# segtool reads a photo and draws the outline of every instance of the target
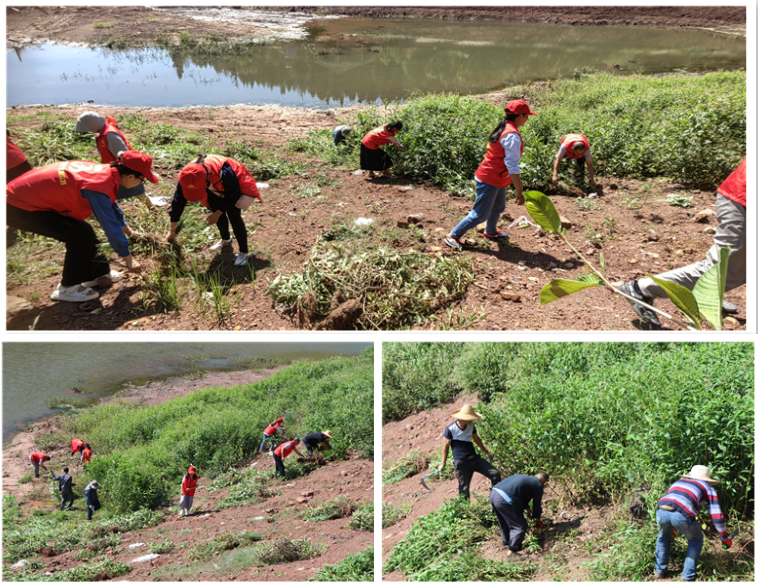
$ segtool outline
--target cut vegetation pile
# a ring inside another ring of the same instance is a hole
[[[706,546],[701,557],[700,574],[715,580],[752,580],[754,565],[754,345],[731,343],[600,343],[578,344],[550,343],[480,343],[472,344],[384,344],[384,420],[406,417],[413,404],[398,407],[394,399],[405,394],[405,378],[398,378],[397,369],[419,383],[414,400],[423,405],[442,405],[441,390],[456,386],[466,393],[477,392],[481,401],[476,408],[485,417],[476,428],[492,455],[490,460],[504,476],[547,471],[551,477],[546,515],[582,533],[581,519],[593,508],[600,508],[603,522],[583,550],[559,539],[572,537],[565,526],[529,534],[525,544],[540,579],[572,580],[572,573],[554,568],[580,553],[582,577],[605,581],[650,579],[658,529],[655,519],[656,504],[671,484],[695,465],[707,465],[720,483],[716,487],[729,531],[741,530],[736,546],[723,552],[705,507],[700,510],[700,521],[705,527]],[[422,517],[392,553],[384,571],[398,571],[415,580],[447,580],[447,562],[431,551],[445,541],[436,520],[446,514],[463,518],[481,504],[447,503],[435,513]],[[455,565],[462,574],[475,574],[485,561],[477,544],[491,539],[499,552],[499,532],[485,523],[462,540]],[[675,539],[671,572],[680,571],[684,539]],[[571,510],[579,510],[580,523],[572,524],[557,520]],[[481,579],[507,580],[495,571]],[[471,517],[480,519],[490,505],[483,501],[484,508]],[[634,518],[625,508],[636,502]]]

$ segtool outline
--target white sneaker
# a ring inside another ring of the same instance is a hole
[[[84,287],[84,289],[79,285],[75,285],[71,287],[64,287],[59,284],[56,290],[51,295],[51,300],[74,302],[84,302],[94,300],[99,297],[99,293],[88,287]]]
[[[248,254],[246,253],[239,253],[236,258],[234,265],[237,266],[241,266],[247,263],[248,259]]]
[[[232,238],[231,238],[227,240],[221,240],[210,247],[211,252],[212,251],[217,251],[223,248],[224,247],[233,245],[232,244]]]
[[[82,286],[89,287],[99,286],[104,287],[109,286],[116,282],[121,281],[124,277],[122,272],[111,270],[108,275],[104,275],[95,280],[82,283]]]

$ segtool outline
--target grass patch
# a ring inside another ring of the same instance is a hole
[[[176,547],[175,543],[169,540],[166,540],[160,543],[149,543],[148,547],[151,554],[166,554],[174,550]]]
[[[227,533],[217,536],[212,540],[195,546],[190,553],[189,558],[194,561],[204,561],[210,559],[214,554],[225,551],[247,546],[264,538],[262,535],[245,532],[239,533]]]
[[[277,276],[269,285],[267,292],[275,302],[287,305],[290,311],[298,316],[300,323],[313,322],[331,312],[333,299],[359,299],[362,305],[362,313],[354,321],[354,328],[370,330],[389,330],[406,329],[422,323],[431,315],[448,304],[460,299],[474,279],[471,259],[464,254],[453,257],[423,255],[415,252],[403,253],[385,247],[359,241],[341,242],[327,242],[320,237],[311,253],[303,272]]]
[[[93,28],[98,29],[109,29],[114,27],[115,26],[115,22],[94,22],[93,24]]]
[[[352,529],[374,532],[374,503],[370,502],[354,511],[348,525]]]
[[[374,581],[374,547],[370,545],[367,549],[359,553],[349,554],[337,564],[331,565],[326,564],[308,581],[331,582],[339,581],[344,582]]]
[[[311,522],[321,522],[350,516],[354,510],[358,510],[359,504],[345,496],[338,496],[337,498],[327,501],[320,505],[308,508],[301,513],[302,518]]]
[[[275,541],[264,543],[255,547],[255,553],[260,562],[267,564],[274,564],[291,562],[301,560],[308,560],[322,555],[327,549],[327,544],[314,544],[308,539],[291,539],[282,537]]]
[[[384,471],[382,480],[384,485],[393,484],[427,469],[428,458],[418,450],[414,449],[404,455],[393,463],[388,469]]]
[[[243,476],[229,491],[229,496],[217,504],[217,509],[222,509],[255,503],[280,495],[282,492],[267,486],[269,479],[256,472],[248,471]]]
[[[382,509],[382,528],[385,529],[399,522],[406,517],[412,509],[412,505],[408,503],[397,506],[389,503],[387,504],[383,504]]]

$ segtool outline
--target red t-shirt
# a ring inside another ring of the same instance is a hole
[[[388,130],[387,131],[383,125],[372,130],[365,135],[362,140],[363,145],[372,150],[376,150],[380,146],[391,142],[390,138],[395,136],[394,132]]]
[[[716,192],[731,200],[746,207],[746,157],[731,175],[722,183]]]

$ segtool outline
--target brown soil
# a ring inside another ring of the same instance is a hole
[[[352,500],[373,501],[373,461],[352,458],[345,461],[331,462],[305,476],[290,481],[273,484],[282,494],[259,503],[216,511],[216,504],[228,496],[229,488],[208,492],[209,479],[201,477],[194,501],[199,510],[188,517],[170,516],[155,527],[121,534],[122,544],[104,553],[116,562],[128,562],[149,552],[145,546],[130,550],[128,544],[173,541],[177,548],[153,561],[132,565],[133,571],[119,580],[130,581],[184,580],[209,581],[304,581],[312,577],[325,564],[336,564],[348,554],[362,551],[373,542],[373,533],[349,529],[347,518],[313,524],[300,519],[300,513],[308,507],[344,495]],[[223,573],[214,567],[218,557],[204,563],[190,560],[189,555],[195,545],[209,541],[219,534],[243,532],[261,533],[267,541],[279,538],[311,538],[314,543],[329,545],[326,553],[312,560],[257,567]],[[35,424],[27,431],[16,436],[12,444],[3,450],[3,493],[27,499],[22,505],[25,515],[35,509],[53,509],[46,490],[47,481],[42,478],[20,486],[16,481],[32,469],[27,458],[33,450],[34,436],[38,433],[50,434],[57,430],[57,418]],[[210,373],[202,381],[182,379],[158,383],[139,389],[130,389],[124,398],[151,404],[183,395],[200,387],[234,385],[253,382],[273,372],[263,373],[250,372]],[[45,550],[37,560],[44,564],[45,570],[55,573],[77,566],[83,561],[73,558],[74,553]],[[48,452],[53,458],[46,466],[58,474],[69,457],[67,446],[62,446]],[[260,456],[244,465],[267,471],[275,466],[270,456]],[[76,500],[72,514],[84,514],[87,510],[82,500]],[[80,467],[76,463],[70,465],[75,484]],[[178,504],[179,490],[172,504]],[[307,502],[298,502],[307,493]],[[185,570],[189,567],[196,569],[190,573]]]
[[[177,38],[181,32],[189,32],[196,36],[222,35],[228,39],[245,40],[268,34],[267,29],[247,24],[196,21],[178,14],[164,11],[158,12],[146,7],[100,6],[95,10],[89,7],[7,7],[7,35],[9,43],[15,46],[46,40],[57,42],[100,45],[119,38],[128,38],[135,44],[152,42],[159,36],[168,34]],[[746,8],[737,6],[627,7],[620,6],[560,7],[482,7],[466,6],[428,7],[350,6],[327,8],[330,14],[360,17],[391,18],[434,18],[456,20],[484,20],[602,26],[610,25],[641,26],[703,27],[718,31],[746,35]],[[322,14],[325,7],[281,7],[282,11]],[[94,28],[93,23],[108,23],[106,28]]]
[[[552,482],[546,489],[543,501],[544,517],[549,519],[538,534],[541,551],[534,553],[523,552],[525,559],[539,564],[539,569],[530,580],[543,582],[552,581],[591,581],[592,577],[588,569],[582,565],[608,548],[608,540],[603,538],[622,519],[627,519],[629,514],[625,502],[606,501],[591,505],[573,505],[562,494],[561,488]],[[385,424],[382,429],[383,456],[382,463],[384,469],[412,449],[418,449],[430,459],[442,451],[442,431],[454,420],[449,416],[467,403],[477,404],[477,396],[459,397],[454,403],[442,407],[420,412],[405,418]],[[444,502],[457,496],[457,479],[427,481],[430,491],[421,486],[420,478],[434,470],[427,469],[398,483],[382,486],[382,504],[402,505],[410,503],[412,508],[408,516],[396,524],[382,531],[382,565],[386,563],[396,545],[403,540],[417,520],[440,508]],[[505,561],[505,552],[498,529],[494,528],[490,537],[481,547],[480,553],[484,558]],[[490,481],[476,473],[471,484],[472,496],[489,497]],[[747,533],[736,551],[752,554],[753,536]],[[405,575],[398,571],[382,575],[384,581],[404,581]],[[712,554],[719,554],[721,550],[717,539],[711,538],[705,542]],[[666,581],[679,581],[680,576],[673,573]]]
[[[471,208],[471,202],[427,184],[412,185],[404,178],[385,178],[372,181],[352,171],[337,171],[321,162],[288,152],[286,157],[308,162],[308,172],[269,182],[271,188],[262,190],[263,204],[245,212],[246,223],[259,223],[249,238],[257,274],[254,282],[245,279],[245,268],[233,268],[233,255],[204,250],[200,254],[205,261],[222,264],[224,274],[236,276],[238,293],[231,295],[232,314],[223,324],[208,311],[196,311],[192,302],[185,302],[179,314],[144,311],[138,277],[131,276],[102,292],[99,300],[82,304],[52,302],[48,295],[58,285],[62,254],[59,248],[43,252],[34,260],[52,268],[29,284],[7,284],[7,295],[25,298],[34,306],[26,321],[9,323],[9,329],[26,329],[38,314],[37,330],[136,330],[282,330],[303,327],[296,314],[284,314],[265,293],[268,279],[301,270],[319,234],[330,227],[336,214],[348,222],[360,217],[374,218],[378,231],[395,228],[411,214],[423,214],[424,243],[415,242],[406,229],[397,229],[403,238],[395,247],[428,253],[455,254],[441,240]],[[623,282],[700,260],[711,245],[713,236],[703,231],[716,225],[691,222],[693,212],[715,207],[715,193],[694,190],[666,180],[639,181],[599,176],[601,198],[581,202],[593,210],[579,211],[577,199],[558,189],[551,198],[560,213],[573,222],[568,238],[594,264],[603,253],[612,282]],[[545,306],[539,306],[540,289],[554,278],[576,279],[585,273],[581,261],[555,237],[541,234],[536,228],[506,229],[511,235],[510,246],[487,241],[472,230],[466,237],[470,247],[464,252],[474,259],[476,280],[454,311],[468,316],[486,311],[486,317],[472,326],[481,330],[594,330],[643,328],[625,299],[595,288]],[[332,128],[356,109],[310,110],[276,107],[230,106],[182,109],[97,107],[100,114],[115,115],[129,110],[155,123],[169,124],[208,136],[208,143],[222,145],[229,140],[247,142],[264,151],[283,147],[289,137],[304,136],[309,129]],[[81,112],[82,106],[11,108],[7,115],[30,118],[9,127],[11,131],[41,124],[33,116],[42,109],[72,120]],[[320,177],[335,183],[322,188],[320,201],[293,197],[292,191]],[[728,322],[727,328],[745,329],[746,287],[740,287],[725,296],[740,309],[736,320]],[[175,172],[157,167],[166,180],[148,192],[172,195]],[[668,194],[685,192],[693,198],[691,209],[673,207],[664,201]],[[504,216],[507,224],[527,212],[510,201]],[[683,320],[678,310],[666,299],[655,303]],[[512,90],[482,97],[500,103],[512,94]],[[597,249],[588,241],[595,233],[603,234]],[[608,228],[606,217],[615,221],[615,234]],[[149,271],[151,260],[139,260]],[[679,328],[664,320],[664,327]],[[443,309],[438,316],[446,323]],[[124,269],[114,260],[113,268]]]

